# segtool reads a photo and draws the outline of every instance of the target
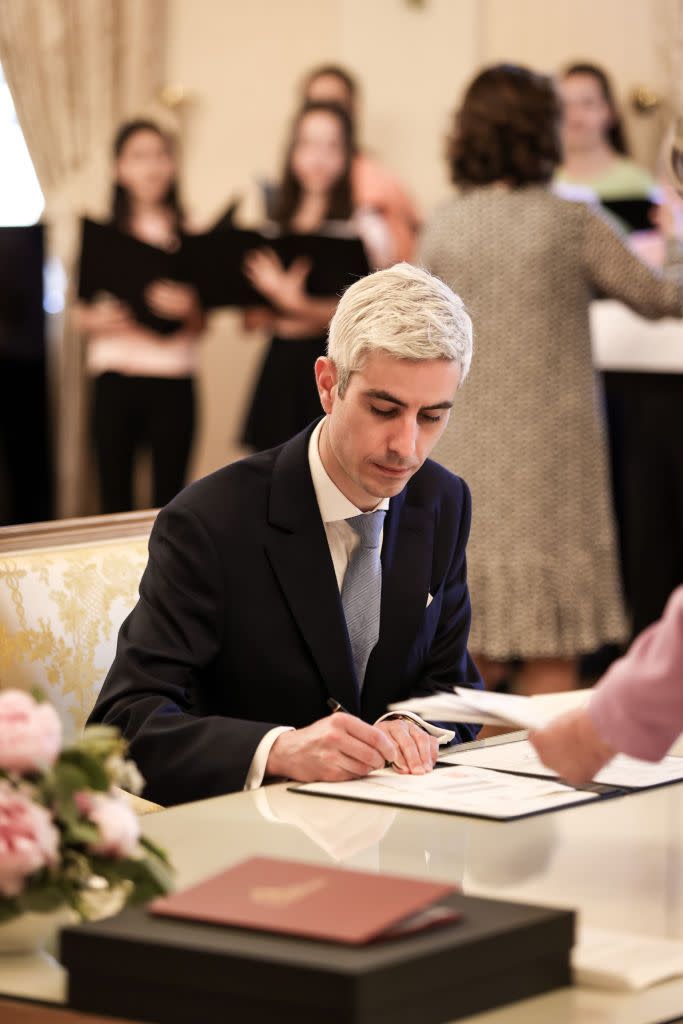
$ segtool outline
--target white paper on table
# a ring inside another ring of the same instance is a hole
[[[527,696],[505,694],[456,686],[453,692],[442,692],[424,697],[414,698],[389,705],[390,711],[412,711],[428,720],[514,726],[524,728],[539,727],[560,711],[556,708],[548,709]]]
[[[411,712],[418,715],[428,721],[435,721],[453,723],[462,722],[493,725],[510,724],[507,720],[503,723],[499,717],[479,711],[460,702],[457,698],[453,700],[434,697],[413,698],[388,705],[388,711],[405,712]]]
[[[438,759],[447,764],[463,764],[505,772],[513,772],[549,778],[557,777],[557,773],[543,764],[529,741],[521,740],[492,746],[458,752],[457,748]],[[596,775],[593,781],[605,785],[638,789],[683,779],[683,757],[668,756],[658,763],[647,762],[619,754]]]
[[[440,769],[424,775],[402,775],[390,769],[381,769],[364,778],[347,782],[315,782],[296,786],[293,792],[345,798],[438,811],[467,814],[504,819],[598,799],[593,793],[580,792],[552,780],[527,779],[467,765]]]
[[[456,686],[452,692],[446,691],[423,697],[413,698],[390,705],[390,710],[411,711],[429,720],[459,722],[530,728],[542,726],[562,713],[585,706],[590,699],[592,690],[586,689],[536,695],[530,697],[497,693]]]
[[[440,722],[473,722],[482,725],[509,725],[524,729],[538,728],[560,713],[561,708],[551,705],[547,705],[533,697],[526,697],[516,693],[497,693],[486,690],[474,690],[467,686],[455,686],[453,693],[446,691],[399,701],[388,706],[390,711],[411,711],[425,719]]]
[[[579,941],[572,951],[571,960],[574,979],[577,984],[614,990],[635,991],[683,974],[683,941],[621,932],[587,926],[579,929]]]

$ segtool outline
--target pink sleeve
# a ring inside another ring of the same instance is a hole
[[[613,664],[596,688],[589,704],[589,713],[602,739],[619,751],[640,758],[652,761],[660,760],[683,730],[683,587],[679,587],[672,595],[661,619],[646,630],[634,641],[626,655]]]

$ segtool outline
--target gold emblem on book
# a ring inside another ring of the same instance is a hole
[[[250,889],[250,900],[258,905],[280,908],[286,908],[301,901],[313,893],[318,891],[328,883],[321,877],[314,877],[307,881],[277,886],[256,886]]]

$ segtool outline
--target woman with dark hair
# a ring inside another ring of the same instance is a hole
[[[262,310],[246,311],[246,327],[265,327],[274,333],[253,396],[243,434],[243,443],[259,451],[286,441],[321,414],[313,370],[316,359],[325,352],[327,327],[341,296],[312,296],[306,292],[306,281],[312,269],[308,260],[297,259],[286,270],[272,249],[257,249],[249,255],[244,269],[253,286],[270,302],[275,312]],[[276,228],[284,233],[359,236],[363,241],[371,267],[387,266],[390,243],[382,220],[371,211],[354,208],[351,185],[352,123],[347,113],[339,106],[322,102],[306,104],[294,121],[273,213]]]
[[[561,190],[582,189],[602,202],[651,199],[655,194],[655,182],[651,174],[631,159],[622,119],[615,100],[613,89],[605,70],[591,63],[577,63],[568,67],[560,77],[559,86],[563,109],[562,129],[563,161],[557,172],[555,179]],[[627,229],[631,226],[617,206],[616,215],[623,227]]]
[[[354,202],[357,206],[376,210],[384,220],[393,244],[393,261],[412,260],[421,219],[414,202],[401,182],[371,154],[357,145],[354,137],[351,176]],[[304,102],[332,102],[344,108],[356,127],[359,88],[355,79],[347,69],[335,64],[326,64],[313,69],[305,76],[302,94]]]
[[[75,311],[77,326],[88,336],[87,369],[94,382],[92,426],[101,497],[101,512],[108,513],[132,510],[135,458],[141,447],[151,450],[153,505],[164,506],[184,485],[193,437],[195,418],[194,376],[198,357],[198,338],[205,322],[195,288],[187,284],[161,279],[147,288],[146,303],[158,317],[183,322],[178,331],[163,336],[136,321],[127,305],[110,297],[79,303]],[[173,142],[154,122],[139,120],[122,125],[114,142],[115,176],[112,201],[112,223],[117,229],[155,247],[172,251],[180,246],[184,223],[179,199]]]
[[[683,555],[678,508],[683,486],[678,458],[681,417],[682,374],[656,372],[657,343],[647,340],[647,348],[652,352],[654,372],[648,372],[648,356],[643,353],[640,373],[607,370],[604,375],[613,498],[619,529],[620,547],[626,591],[635,634],[660,617],[671,589],[682,580]],[[576,63],[565,69],[558,82],[563,102],[563,138],[564,162],[555,179],[557,194],[571,196],[574,189],[583,189],[603,205],[629,235],[629,245],[643,260],[660,267],[666,254],[661,219],[665,215],[658,204],[665,184],[656,180],[632,159],[611,83],[604,69],[589,63]],[[610,312],[601,309],[597,323],[615,339],[620,332],[610,327]],[[647,502],[642,501],[644,491],[650,496]]]
[[[323,102],[334,103],[346,110],[354,125],[356,120],[359,89],[358,82],[349,70],[338,64],[331,63],[319,65],[308,71],[304,78],[302,98],[304,104],[312,102]]]
[[[508,662],[523,661],[519,685],[524,692],[573,688],[577,656],[626,637],[608,480],[604,432],[593,372],[588,311],[594,293],[615,297],[649,318],[683,315],[681,286],[651,271],[632,254],[609,223],[587,205],[556,197],[548,187],[560,158],[560,104],[551,79],[520,67],[502,64],[485,70],[472,82],[457,113],[449,153],[452,176],[461,193],[437,209],[426,228],[422,251],[423,263],[453,287],[467,303],[475,328],[474,366],[435,456],[469,483],[475,508],[468,560],[473,609],[471,647],[491,684],[501,677]],[[672,238],[672,261],[680,258],[680,249]]]

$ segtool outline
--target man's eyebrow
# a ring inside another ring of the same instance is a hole
[[[408,408],[406,403],[390,393],[382,390],[374,389],[370,389],[365,392],[366,397],[372,398],[392,403],[402,408]],[[421,407],[421,410],[426,411],[445,409],[450,409],[454,406],[452,401],[444,401],[427,406]]]

